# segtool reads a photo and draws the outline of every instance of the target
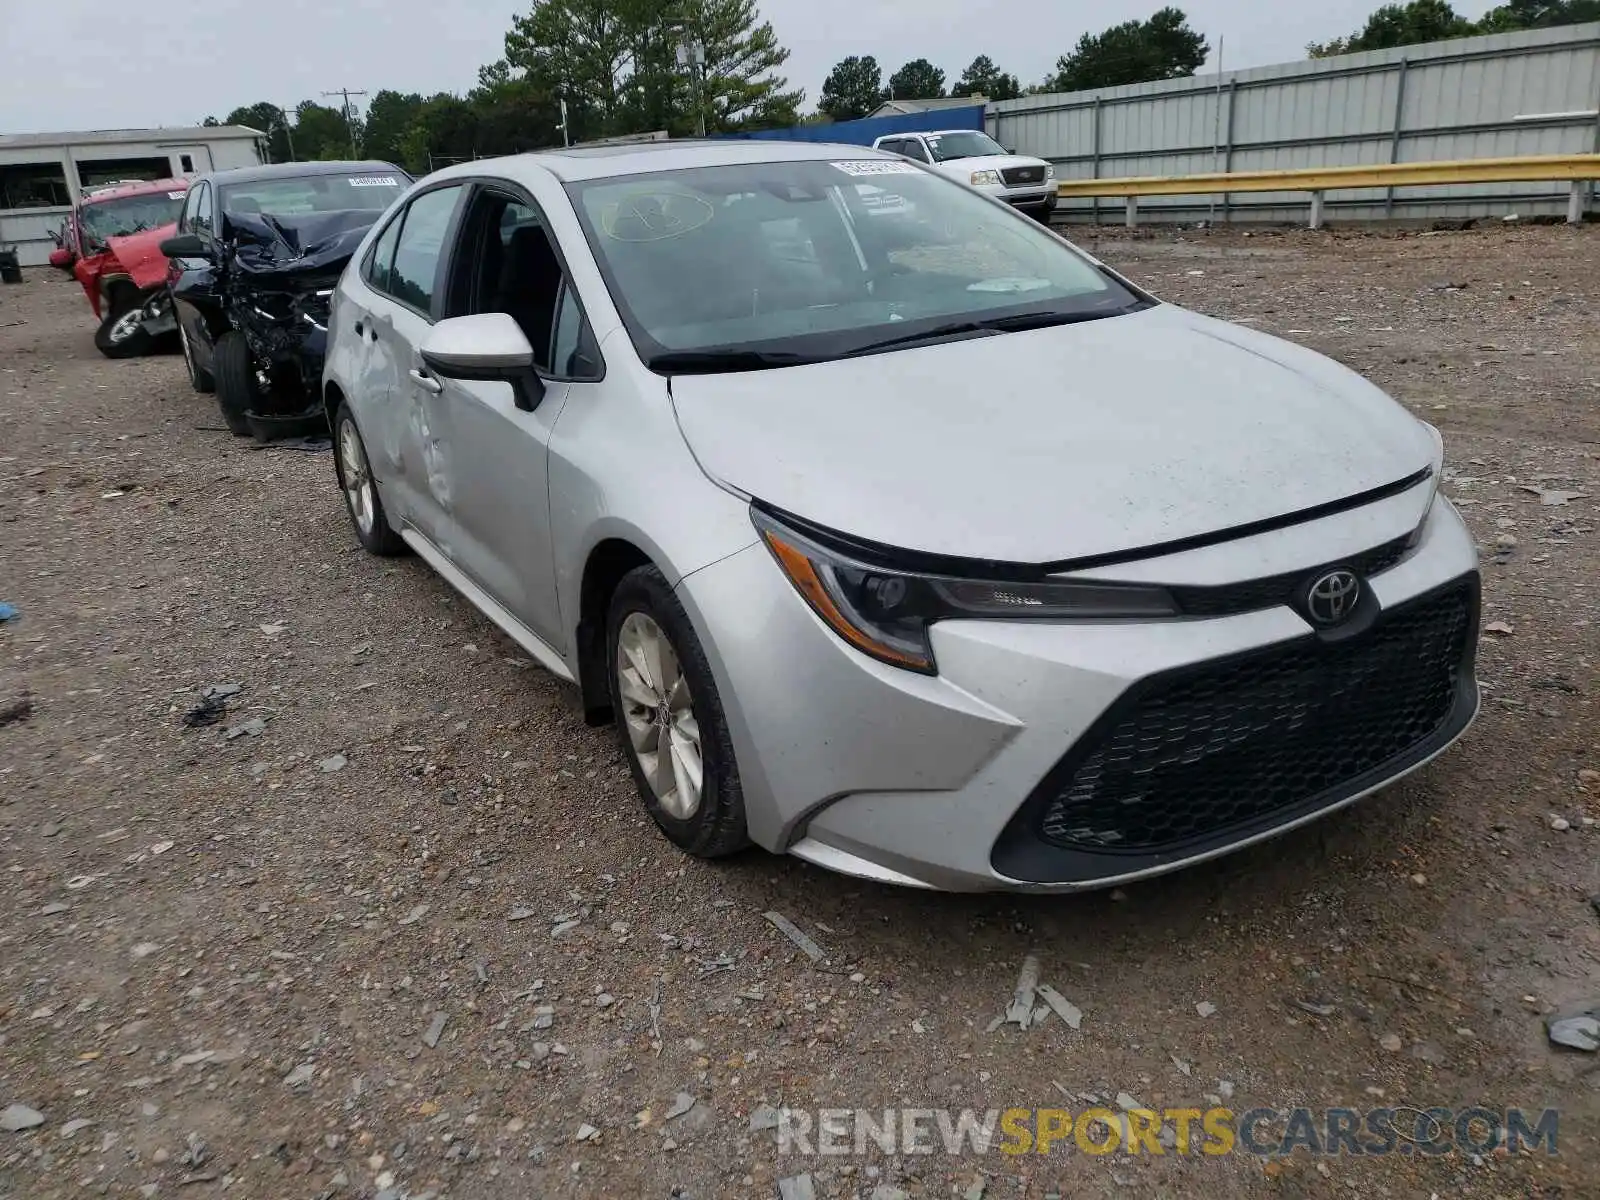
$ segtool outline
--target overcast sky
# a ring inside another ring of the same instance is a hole
[[[5,62],[0,71],[0,133],[197,124],[208,114],[221,117],[235,107],[266,99],[287,107],[331,89],[463,92],[475,83],[478,65],[499,59],[517,0],[332,0],[256,0],[249,4],[140,0],[114,6],[106,0],[2,0]],[[977,53],[986,53],[1025,84],[1044,78],[1081,34],[1152,13],[1163,0],[1038,0],[998,4],[972,0],[757,0],[791,54],[786,73],[813,109],[830,65],[850,54],[874,54],[887,74],[913,58],[925,57],[946,70],[951,83]],[[1357,30],[1379,0],[1175,0],[1212,45],[1213,71],[1219,42],[1224,43],[1225,70],[1302,59],[1305,45]],[[1481,0],[1457,0],[1456,10],[1475,19],[1492,5]]]

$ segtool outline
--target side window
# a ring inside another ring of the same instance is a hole
[[[424,193],[411,202],[407,209],[396,245],[386,291],[395,299],[423,313],[431,312],[435,291],[435,280],[447,230],[461,191],[460,184]]]
[[[601,372],[598,348],[594,346],[592,332],[578,301],[575,290],[564,280],[557,313],[553,344],[551,373],[559,377],[580,380],[599,378]]]
[[[534,351],[536,366],[545,373],[564,378],[596,378],[601,372],[598,352],[575,292],[565,285],[563,267],[540,211],[523,200],[487,189],[478,194],[465,223],[460,279],[452,282],[452,315],[503,312],[516,320]]]
[[[395,216],[377,240],[369,254],[362,275],[367,284],[379,292],[389,293],[391,289],[391,268],[404,214],[400,213]]]
[[[910,158],[923,162],[929,162],[929,157],[920,138],[902,139],[900,152]]]
[[[189,154],[180,154],[180,171],[184,174],[192,174],[194,171],[194,163],[193,156]]]
[[[193,231],[195,215],[197,211],[202,189],[198,187],[191,187],[186,197],[180,218],[179,227],[179,233],[188,233]]]
[[[202,182],[198,187],[199,196],[195,203],[192,225],[193,230],[208,232],[214,232],[213,207],[213,191],[209,182]]]

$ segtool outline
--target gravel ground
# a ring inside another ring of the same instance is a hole
[[[611,732],[582,726],[574,694],[545,675],[417,561],[367,558],[347,526],[327,455],[234,440],[174,358],[105,362],[79,288],[52,272],[0,290],[0,594],[21,613],[1,630],[0,747],[0,1103],[37,1111],[38,1127],[0,1134],[0,1197],[228,1195],[250,1197],[776,1196],[781,1178],[808,1174],[816,1196],[1575,1197],[1600,1195],[1600,1061],[1546,1045],[1542,1016],[1600,994],[1600,885],[1599,772],[1600,230],[1498,229],[1427,236],[1286,233],[1082,236],[1086,245],[1169,299],[1302,341],[1363,371],[1446,433],[1449,483],[1485,552],[1484,714],[1461,746],[1410,780],[1314,827],[1213,864],[1122,892],[1077,898],[947,897],[878,888],[757,852],[718,866],[683,859],[653,832],[634,796]],[[1561,1106],[1560,1156],[1215,1157],[1081,1153],[781,1155],[761,1109],[1113,1106],[1158,1106]],[[1083,1018],[994,1029],[1028,954]],[[190,730],[181,721],[209,684],[238,684],[221,724]],[[815,965],[769,920],[790,917],[827,956]]]

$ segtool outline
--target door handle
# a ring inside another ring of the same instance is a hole
[[[364,334],[364,326],[361,318],[354,321],[352,328],[354,332],[358,337]]]
[[[430,394],[437,395],[443,391],[443,384],[437,379],[424,373],[418,369],[412,368],[409,372],[410,379],[424,391]]]

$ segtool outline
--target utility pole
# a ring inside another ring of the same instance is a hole
[[[355,134],[353,119],[353,109],[349,99],[353,96],[360,97],[367,95],[366,91],[354,91],[344,88],[322,92],[323,97],[342,96],[342,111],[349,135],[352,158],[359,157]]]
[[[570,147],[569,119],[567,102],[564,94],[559,97],[560,114],[561,119],[558,127],[562,133],[564,147]]]
[[[685,33],[685,39],[677,49],[677,60],[679,65],[688,69],[693,83],[699,136],[705,138],[706,132],[704,95],[705,87],[705,52],[703,44]]]

